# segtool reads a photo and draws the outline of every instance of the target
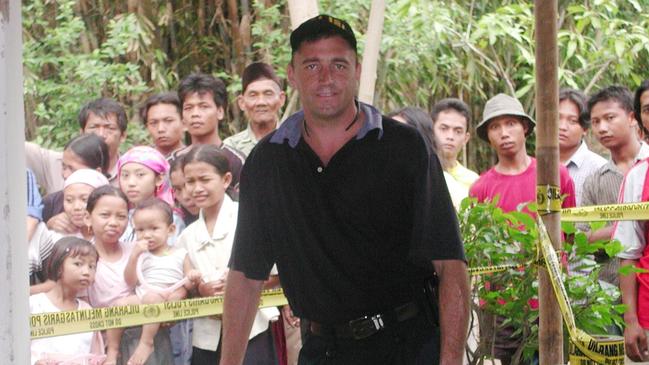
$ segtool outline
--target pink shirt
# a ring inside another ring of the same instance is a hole
[[[536,202],[536,159],[531,157],[531,162],[527,169],[521,173],[516,175],[507,175],[497,172],[494,167],[483,173],[477,181],[470,188],[469,195],[476,198],[481,202],[499,195],[499,199],[497,206],[507,212],[516,210],[521,203]],[[564,166],[560,166],[560,188],[561,194],[566,196],[562,203],[563,208],[575,207],[576,205],[574,184],[567,170]]]
[[[127,296],[133,294],[132,290],[126,283],[124,279],[124,271],[133,247],[133,242],[127,242],[123,243],[119,242],[122,249],[122,256],[118,261],[112,262],[108,262],[100,257],[98,261],[94,284],[89,289],[89,301],[93,307],[108,307],[116,300]]]

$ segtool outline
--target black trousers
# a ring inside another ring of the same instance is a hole
[[[270,327],[267,330],[259,334],[249,341],[243,363],[245,365],[278,365],[278,360]],[[218,365],[220,358],[221,342],[220,340],[216,351],[203,350],[193,346],[191,365]]]
[[[349,339],[340,339],[329,337],[319,336],[309,333],[306,338],[299,356],[298,365],[319,365],[323,364],[332,365],[402,365],[439,364],[440,344],[439,327],[433,326],[422,314],[414,318],[397,324],[391,328],[386,328],[367,338],[359,340]]]

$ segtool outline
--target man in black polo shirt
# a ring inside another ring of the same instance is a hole
[[[374,107],[355,101],[361,68],[356,53],[356,40],[350,26],[344,21],[322,14],[305,22],[291,34],[292,59],[288,69],[289,82],[300,94],[303,110],[290,117],[274,132],[261,141],[251,153],[242,172],[239,216],[225,298],[224,331],[221,365],[241,363],[261,288],[273,264],[277,264],[281,282],[294,313],[310,321],[310,334],[300,353],[299,364],[406,364],[427,363],[461,364],[466,334],[469,300],[467,271],[455,216],[438,159],[430,155],[422,138],[416,130],[381,116]],[[437,315],[437,290],[439,294],[439,319]]]

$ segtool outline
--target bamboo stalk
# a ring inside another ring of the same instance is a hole
[[[377,76],[377,66],[380,48],[385,10],[385,0],[373,0],[371,7],[364,52],[363,57],[359,91],[359,100],[369,104],[373,104],[374,100],[375,85]]]
[[[536,67],[536,105],[537,127],[536,153],[537,157],[537,185],[547,185],[560,186],[558,135],[558,67],[557,32],[557,0],[535,0]],[[552,288],[551,280],[546,270],[539,270],[539,352],[541,365],[550,365],[563,364],[563,344],[562,321],[560,309]],[[553,212],[542,217],[555,249],[560,249],[561,245],[560,220],[560,212]]]
[[[295,29],[301,24],[305,21],[319,14],[318,5],[318,0],[288,0],[288,4],[290,17],[291,21],[291,29]]]

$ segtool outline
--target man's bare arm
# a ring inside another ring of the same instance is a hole
[[[628,275],[620,275],[620,286],[622,301],[627,307],[624,315],[624,319],[626,326],[624,331],[626,355],[632,360],[638,362],[646,360],[649,356],[646,336],[638,321],[637,312],[637,296],[638,286],[636,276],[636,272]],[[637,260],[621,259],[620,266],[632,265],[635,266]]]
[[[433,263],[436,271],[439,277],[439,306],[441,342],[440,364],[462,364],[464,349],[467,337],[470,300],[470,293],[468,276],[466,262],[459,260],[434,260]]]
[[[246,278],[242,272],[234,270],[230,270],[227,279],[227,284],[224,301],[223,326],[222,351],[220,365],[240,365],[243,360],[248,342],[248,338],[251,330],[253,321],[258,308],[260,295],[264,282]]]

